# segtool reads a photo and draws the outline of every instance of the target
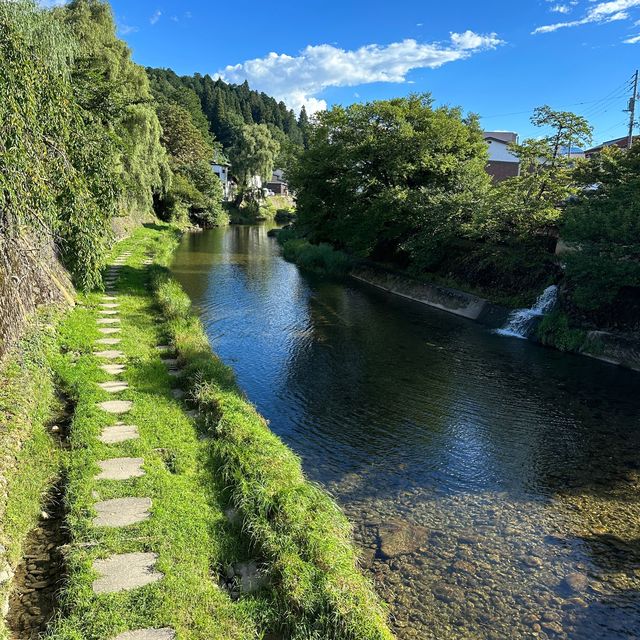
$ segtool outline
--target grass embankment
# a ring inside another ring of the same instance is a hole
[[[233,373],[212,352],[200,323],[191,313],[189,299],[176,282],[170,279],[168,271],[157,268],[154,277],[154,287],[159,305],[168,321],[167,330],[180,358],[186,366],[186,375],[192,395],[203,415],[211,442],[213,461],[224,483],[226,500],[236,509],[253,547],[261,556],[267,566],[275,607],[273,628],[285,638],[352,639],[391,639],[384,611],[371,586],[358,569],[356,552],[351,540],[351,527],[335,503],[319,488],[306,481],[299,460],[269,429],[265,421],[246,400],[237,386]]]
[[[28,533],[37,523],[41,510],[41,500],[48,487],[53,483],[60,471],[60,456],[55,443],[48,429],[48,424],[58,407],[56,399],[54,377],[48,362],[56,348],[55,327],[59,315],[49,310],[40,314],[16,348],[8,355],[0,369],[0,620],[0,639],[8,638],[8,633],[3,620],[11,583],[9,578],[23,554],[23,544]]]
[[[213,443],[198,439],[194,422],[170,393],[170,378],[156,348],[165,338],[163,327],[148,290],[148,274],[142,265],[146,253],[166,252],[172,244],[171,233],[145,229],[119,245],[118,252],[129,249],[134,253],[120,275],[118,300],[122,328],[120,349],[128,356],[124,379],[131,387],[116,397],[133,401],[133,409],[126,417],[126,423],[138,426],[141,438],[115,445],[102,444],[97,438],[104,428],[120,420],[102,411],[96,404],[113,398],[96,385],[113,379],[100,369],[101,362],[93,354],[99,334],[96,325],[102,294],[81,295],[79,306],[66,317],[59,332],[59,352],[53,359],[53,366],[67,394],[73,399],[76,409],[71,426],[71,450],[66,461],[68,480],[67,495],[71,544],[67,556],[70,581],[63,595],[61,616],[47,637],[57,640],[108,640],[129,629],[167,626],[176,630],[180,639],[258,638],[269,608],[266,598],[248,595],[235,603],[217,584],[217,573],[229,564],[246,558],[246,548],[227,522],[222,510],[221,489],[208,467]],[[91,585],[96,576],[91,566],[95,559],[134,551],[151,551],[159,555],[157,567],[166,577],[150,586],[110,595],[94,595]],[[153,504],[150,518],[140,524],[114,529],[93,527],[95,501],[122,497],[151,497]],[[97,481],[98,461],[115,457],[143,457],[145,476],[129,481]]]

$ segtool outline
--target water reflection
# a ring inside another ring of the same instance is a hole
[[[241,385],[278,434],[302,457],[307,474],[333,491],[351,518],[368,567],[382,594],[390,603],[399,638],[636,638],[640,627],[640,503],[639,499],[640,375],[490,334],[472,323],[351,284],[337,284],[303,276],[294,266],[283,261],[264,227],[234,227],[185,237],[173,269],[199,309],[214,348],[236,371]]]

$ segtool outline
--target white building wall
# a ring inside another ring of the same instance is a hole
[[[489,155],[489,161],[500,162],[510,162],[519,163],[519,159],[508,148],[508,144],[491,139],[485,140],[488,145]]]

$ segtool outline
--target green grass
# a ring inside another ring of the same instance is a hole
[[[166,224],[140,229],[114,250],[114,256],[128,250],[134,252],[120,276],[118,301],[122,328],[120,349],[128,356],[124,378],[131,387],[116,397],[133,401],[133,409],[123,420],[138,427],[141,438],[117,445],[104,445],[97,439],[103,428],[123,419],[101,412],[97,403],[113,398],[97,386],[110,379],[93,353],[102,293],[80,295],[77,306],[53,329],[34,331],[32,341],[24,340],[22,357],[9,364],[0,396],[3,430],[17,435],[19,465],[5,470],[10,479],[11,494],[1,532],[14,562],[21,558],[21,542],[37,520],[42,496],[60,473],[67,478],[68,525],[71,541],[66,551],[69,579],[61,597],[62,609],[46,636],[50,640],[110,640],[123,631],[152,627],[173,627],[179,640],[284,638],[294,640],[391,640],[386,613],[369,582],[361,575],[348,521],[324,491],[305,480],[299,459],[270,431],[265,421],[241,395],[232,372],[213,355],[199,321],[191,314],[191,302],[165,268],[176,245],[179,232]],[[157,552],[162,581],[119,594],[95,596],[91,586],[96,577],[91,565],[96,559],[133,551]],[[132,496],[152,498],[152,517],[137,525],[117,529],[95,528],[92,523],[96,501]],[[255,558],[266,567],[268,583],[261,591],[233,600],[217,581],[231,563]],[[185,366],[185,386],[203,418],[196,422],[187,415],[184,404],[172,398],[170,378],[155,346],[170,342]],[[55,383],[74,404],[69,450],[58,451],[44,428],[55,407]],[[123,482],[96,481],[99,460],[128,456],[144,458],[145,477]],[[224,512],[234,507],[241,521],[231,523]],[[147,255],[153,256],[157,264],[149,269],[142,264]]]
[[[68,555],[70,579],[63,596],[63,613],[47,637],[57,640],[108,640],[124,630],[168,625],[177,631],[179,640],[261,638],[264,619],[268,619],[269,599],[257,594],[234,602],[217,584],[217,572],[231,562],[247,558],[248,547],[224,517],[221,489],[210,468],[212,441],[199,439],[196,427],[179,402],[171,398],[169,377],[155,346],[165,341],[162,324],[148,291],[147,275],[141,264],[147,251],[166,255],[174,243],[169,229],[163,232],[151,229],[141,230],[117,248],[119,252],[129,248],[135,253],[122,273],[119,298],[123,343],[118,346],[129,358],[124,378],[131,386],[117,398],[133,400],[134,407],[125,422],[139,426],[140,439],[116,445],[103,445],[96,439],[104,427],[119,421],[99,409],[96,403],[113,398],[96,385],[111,378],[100,369],[98,359],[92,354],[94,341],[99,338],[96,322],[101,294],[82,296],[79,307],[66,318],[60,332],[60,353],[54,360],[54,368],[67,392],[77,405],[72,425],[71,452],[67,459],[69,519],[72,540]],[[132,551],[153,551],[159,555],[158,568],[166,577],[153,585],[119,594],[96,596],[90,587],[95,577],[91,564],[95,559]],[[153,502],[151,519],[137,525],[116,530],[92,527],[95,501],[128,496],[150,497]],[[98,460],[128,456],[145,458],[145,477],[125,482],[95,481]]]
[[[53,374],[47,363],[55,348],[55,325],[59,315],[49,309],[39,314],[21,342],[6,358],[0,371],[0,573],[8,566],[14,569],[23,553],[23,543],[28,533],[37,523],[44,494],[59,472],[59,454],[46,426],[54,415],[57,406]],[[0,585],[0,602],[6,601],[11,582]],[[0,638],[9,637],[4,622],[0,616]]]
[[[214,462],[226,486],[225,497],[237,510],[253,546],[267,562],[274,591],[273,625],[284,638],[308,639],[392,639],[386,623],[386,614],[372,587],[359,571],[357,554],[351,540],[351,527],[339,508],[326,493],[306,480],[299,460],[269,429],[265,421],[245,399],[236,384],[233,372],[212,353],[200,323],[188,310],[188,299],[165,270],[157,268],[154,275],[156,296],[165,316],[172,319],[167,326],[172,342],[181,358],[187,365],[186,374],[192,394],[205,418],[208,433],[212,438]]]

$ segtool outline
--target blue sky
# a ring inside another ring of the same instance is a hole
[[[640,0],[420,0],[337,0],[216,2],[209,0],[112,0],[120,34],[130,45],[137,63],[172,68],[180,74],[209,73],[237,83],[247,78],[252,86],[283,99],[295,109],[305,102],[312,110],[329,106],[429,91],[439,103],[457,105],[482,115],[485,129],[514,130],[525,136],[537,133],[527,121],[533,108],[544,103],[590,116],[597,141],[625,135],[627,116],[624,112],[631,92],[625,86],[640,62]]]

